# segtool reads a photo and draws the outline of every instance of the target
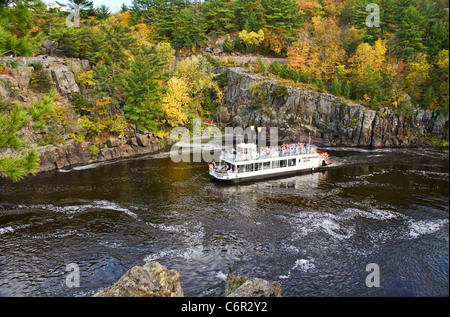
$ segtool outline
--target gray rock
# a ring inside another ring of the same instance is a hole
[[[280,136],[283,141],[306,141],[308,137],[308,131],[313,131],[312,138],[321,138],[323,144],[382,147],[391,146],[414,146],[429,137],[449,139],[449,120],[448,115],[429,110],[418,110],[410,117],[405,117],[390,109],[385,108],[378,111],[366,108],[360,104],[350,104],[341,98],[328,93],[321,93],[302,87],[288,90],[288,95],[283,98],[271,99],[269,93],[276,89],[278,82],[250,73],[247,70],[237,67],[227,69],[227,87],[224,91],[224,103],[228,107],[223,111],[229,114],[230,119],[226,122],[233,127],[259,126],[285,128],[280,132]],[[263,88],[268,94],[270,107],[254,107],[253,103],[256,97],[250,92],[252,85],[264,83]]]
[[[52,76],[57,88],[60,93],[66,95],[81,92],[75,80],[74,74],[69,70],[67,66],[60,64],[54,64],[50,69]]]
[[[280,283],[271,281],[267,281],[263,279],[257,278],[250,278],[236,275],[232,274],[228,274],[225,286],[225,296],[228,297],[281,297],[282,287]]]
[[[117,282],[110,287],[102,290],[92,296],[94,297],[183,297],[184,295],[180,282],[180,273],[175,270],[169,270],[157,262],[151,262],[141,266],[136,266],[132,268],[123,275],[118,282]]]
[[[115,138],[111,138],[109,139],[108,139],[106,143],[107,147],[111,148],[114,147],[118,147],[120,146],[120,142],[119,139]]]

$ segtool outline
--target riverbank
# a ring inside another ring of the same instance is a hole
[[[128,139],[120,138],[110,138],[105,142],[95,146],[97,150],[93,149],[91,144],[85,141],[78,143],[74,140],[69,140],[65,145],[41,147],[37,149],[41,152],[39,172],[43,172],[48,171],[71,168],[78,166],[85,165],[97,162],[102,162],[136,156],[155,153],[159,151],[163,148],[162,142],[151,132],[146,134],[138,134],[133,137]]]

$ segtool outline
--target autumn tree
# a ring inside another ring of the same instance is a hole
[[[198,116],[202,114],[203,110],[202,105],[208,92],[214,93],[216,97],[215,100],[218,104],[222,102],[223,94],[218,85],[214,80],[215,75],[213,74],[211,65],[203,58],[194,56],[190,59],[184,60],[177,65],[175,72],[175,76],[180,77],[188,86],[188,95],[194,99],[193,108],[189,110],[193,115]]]
[[[167,92],[162,101],[160,108],[163,114],[162,119],[167,126],[172,127],[182,126],[187,123],[189,110],[193,102],[192,98],[189,94],[189,88],[186,82],[182,79],[175,76],[168,80],[167,85]]]

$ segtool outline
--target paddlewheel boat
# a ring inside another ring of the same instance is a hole
[[[258,150],[256,144],[247,144],[243,143],[238,145],[236,149],[222,151],[219,162],[213,162],[209,164],[209,174],[216,180],[228,182],[238,182],[279,176],[293,174],[302,171],[313,171],[331,164],[329,155],[325,152],[318,150],[314,145],[301,143],[293,144],[287,144],[277,147],[262,147]]]

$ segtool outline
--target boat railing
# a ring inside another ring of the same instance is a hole
[[[304,145],[300,146],[298,145],[285,147],[277,148],[270,147],[264,148],[258,153],[243,154],[238,151],[234,150],[230,151],[231,150],[222,151],[221,160],[225,160],[233,162],[239,162],[255,160],[272,159],[272,158],[287,157],[295,156],[303,154],[315,154],[317,150],[314,146],[308,145]]]

